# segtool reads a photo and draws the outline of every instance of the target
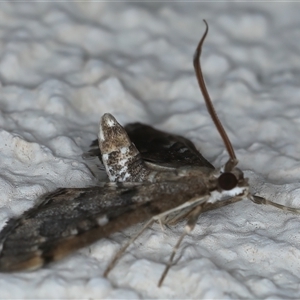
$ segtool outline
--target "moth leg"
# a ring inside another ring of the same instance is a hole
[[[104,277],[107,277],[109,273],[114,267],[122,255],[130,245],[131,244],[149,227],[153,224],[155,220],[152,217],[135,236],[133,236],[126,244],[122,246],[118,252],[117,252],[112,260],[106,269],[104,273]]]
[[[232,198],[231,198],[221,201],[214,203],[206,203],[205,206],[202,207],[202,213],[211,210],[213,210],[232,204],[242,200],[243,199],[243,195],[242,197],[237,196]],[[188,211],[188,212],[184,214],[180,214],[176,215],[168,221],[167,225],[165,225],[168,229],[168,225],[174,225],[180,222],[184,219],[189,219],[190,215],[193,213],[193,209],[192,211]]]
[[[270,205],[285,211],[296,213],[300,214],[300,209],[295,208],[282,205],[266,199],[262,197],[254,195],[250,195],[248,198],[249,199],[253,202],[257,204],[259,204]]]
[[[159,219],[158,222],[163,233],[165,230],[166,225],[162,222],[162,219]]]
[[[202,203],[204,204],[198,206],[193,209],[189,215],[189,218],[185,227],[185,229],[173,249],[167,265],[159,281],[158,286],[160,288],[168,272],[172,265],[173,260],[175,256],[184,237],[191,232],[194,228],[197,222],[198,218],[202,211],[203,207],[205,203]]]

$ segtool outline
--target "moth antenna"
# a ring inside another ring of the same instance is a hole
[[[271,201],[259,196],[253,195],[249,195],[248,199],[249,199],[253,202],[257,204],[260,204],[273,206],[280,209],[284,211],[286,211],[294,213],[300,214],[300,209],[286,206],[279,204],[275,202]]]
[[[231,143],[216,113],[206,87],[201,67],[200,58],[202,50],[202,46],[208,32],[208,28],[209,28],[207,23],[206,20],[203,20],[206,26],[206,29],[198,45],[194,55],[193,62],[196,75],[199,86],[204,98],[206,105],[208,111],[214,123],[222,138],[228,153],[232,161],[236,161],[236,156]]]

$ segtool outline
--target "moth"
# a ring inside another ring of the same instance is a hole
[[[193,61],[197,79],[209,112],[223,140],[229,155],[228,161],[219,168],[214,168],[197,150],[193,143],[184,137],[166,133],[140,123],[130,124],[123,128],[111,114],[104,114],[100,120],[98,142],[93,144],[92,155],[98,155],[105,168],[110,182],[101,182],[98,186],[83,188],[60,188],[53,192],[46,194],[39,199],[38,204],[19,217],[10,219],[0,234],[0,272],[12,272],[37,269],[51,262],[58,261],[76,250],[89,245],[102,238],[141,222],[145,222],[144,227],[120,249],[108,266],[104,274],[108,275],[126,249],[148,227],[156,221],[163,225],[171,225],[186,219],[185,228],[172,253],[158,284],[160,287],[173,261],[174,257],[185,235],[192,231],[200,214],[208,210],[215,209],[247,198],[255,203],[272,205],[281,209],[296,212],[300,210],[283,206],[255,195],[250,195],[248,180],[237,166],[237,160],[231,143],[215,112],[204,82],[200,61],[202,46],[208,32],[208,22],[204,21],[206,29],[196,49]]]

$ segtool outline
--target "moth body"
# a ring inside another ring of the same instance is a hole
[[[2,250],[0,256],[0,271],[14,271],[38,268],[47,263],[61,259],[72,252],[82,247],[87,246],[101,238],[106,237],[115,232],[138,223],[149,220],[153,218],[164,224],[173,224],[186,216],[197,206],[227,200],[228,194],[217,185],[222,170],[210,168],[206,166],[189,166],[174,168],[155,167],[153,163],[149,166],[144,161],[141,155],[121,125],[110,115],[106,113],[100,121],[99,147],[106,170],[114,170],[115,180],[99,187],[87,188],[59,189],[42,197],[38,206],[31,209],[18,219],[12,219],[0,235]],[[241,177],[236,179],[237,185],[229,196],[246,195],[248,191],[248,183]],[[120,155],[126,154],[126,163]],[[138,160],[141,166],[134,169]],[[124,151],[124,146],[133,150]],[[179,154],[184,153],[177,148]],[[112,169],[110,164],[113,159],[113,165]]]

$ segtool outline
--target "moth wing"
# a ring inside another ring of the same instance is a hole
[[[26,212],[19,218],[14,218],[10,220],[0,234],[0,272],[8,272],[32,269],[36,269],[52,261],[56,261],[81,248],[91,244],[99,239],[138,223],[148,220],[155,216],[170,210],[174,210],[178,206],[190,200],[195,195],[190,186],[195,184],[189,179],[181,181],[152,183],[134,183],[130,182],[116,183],[111,183],[102,187],[78,188],[63,188],[42,196],[39,204]],[[199,194],[206,192],[205,186],[200,183],[198,187]]]
[[[60,188],[53,192],[43,195],[39,201],[39,204],[25,212],[21,217],[10,219],[0,233],[0,272],[6,272],[17,271],[25,269],[35,269],[53,260],[57,260],[65,249],[59,249],[58,245],[66,242],[71,239],[106,223],[111,218],[121,215],[135,206],[133,199],[137,193],[136,188],[137,184],[130,183],[126,184],[118,185],[107,187],[73,188]],[[56,253],[51,257],[47,256],[48,250],[55,248]],[[73,252],[69,248],[68,253]]]
[[[144,161],[146,162],[164,167],[172,168],[176,168],[189,165],[193,166],[206,167],[214,169],[213,165],[208,162],[198,151],[193,143],[189,140],[181,136],[168,133],[155,129],[153,127],[140,123],[130,123],[125,126],[126,131],[131,140],[135,145],[140,153]],[[97,156],[101,159],[101,155],[97,140],[92,142],[88,156]]]

